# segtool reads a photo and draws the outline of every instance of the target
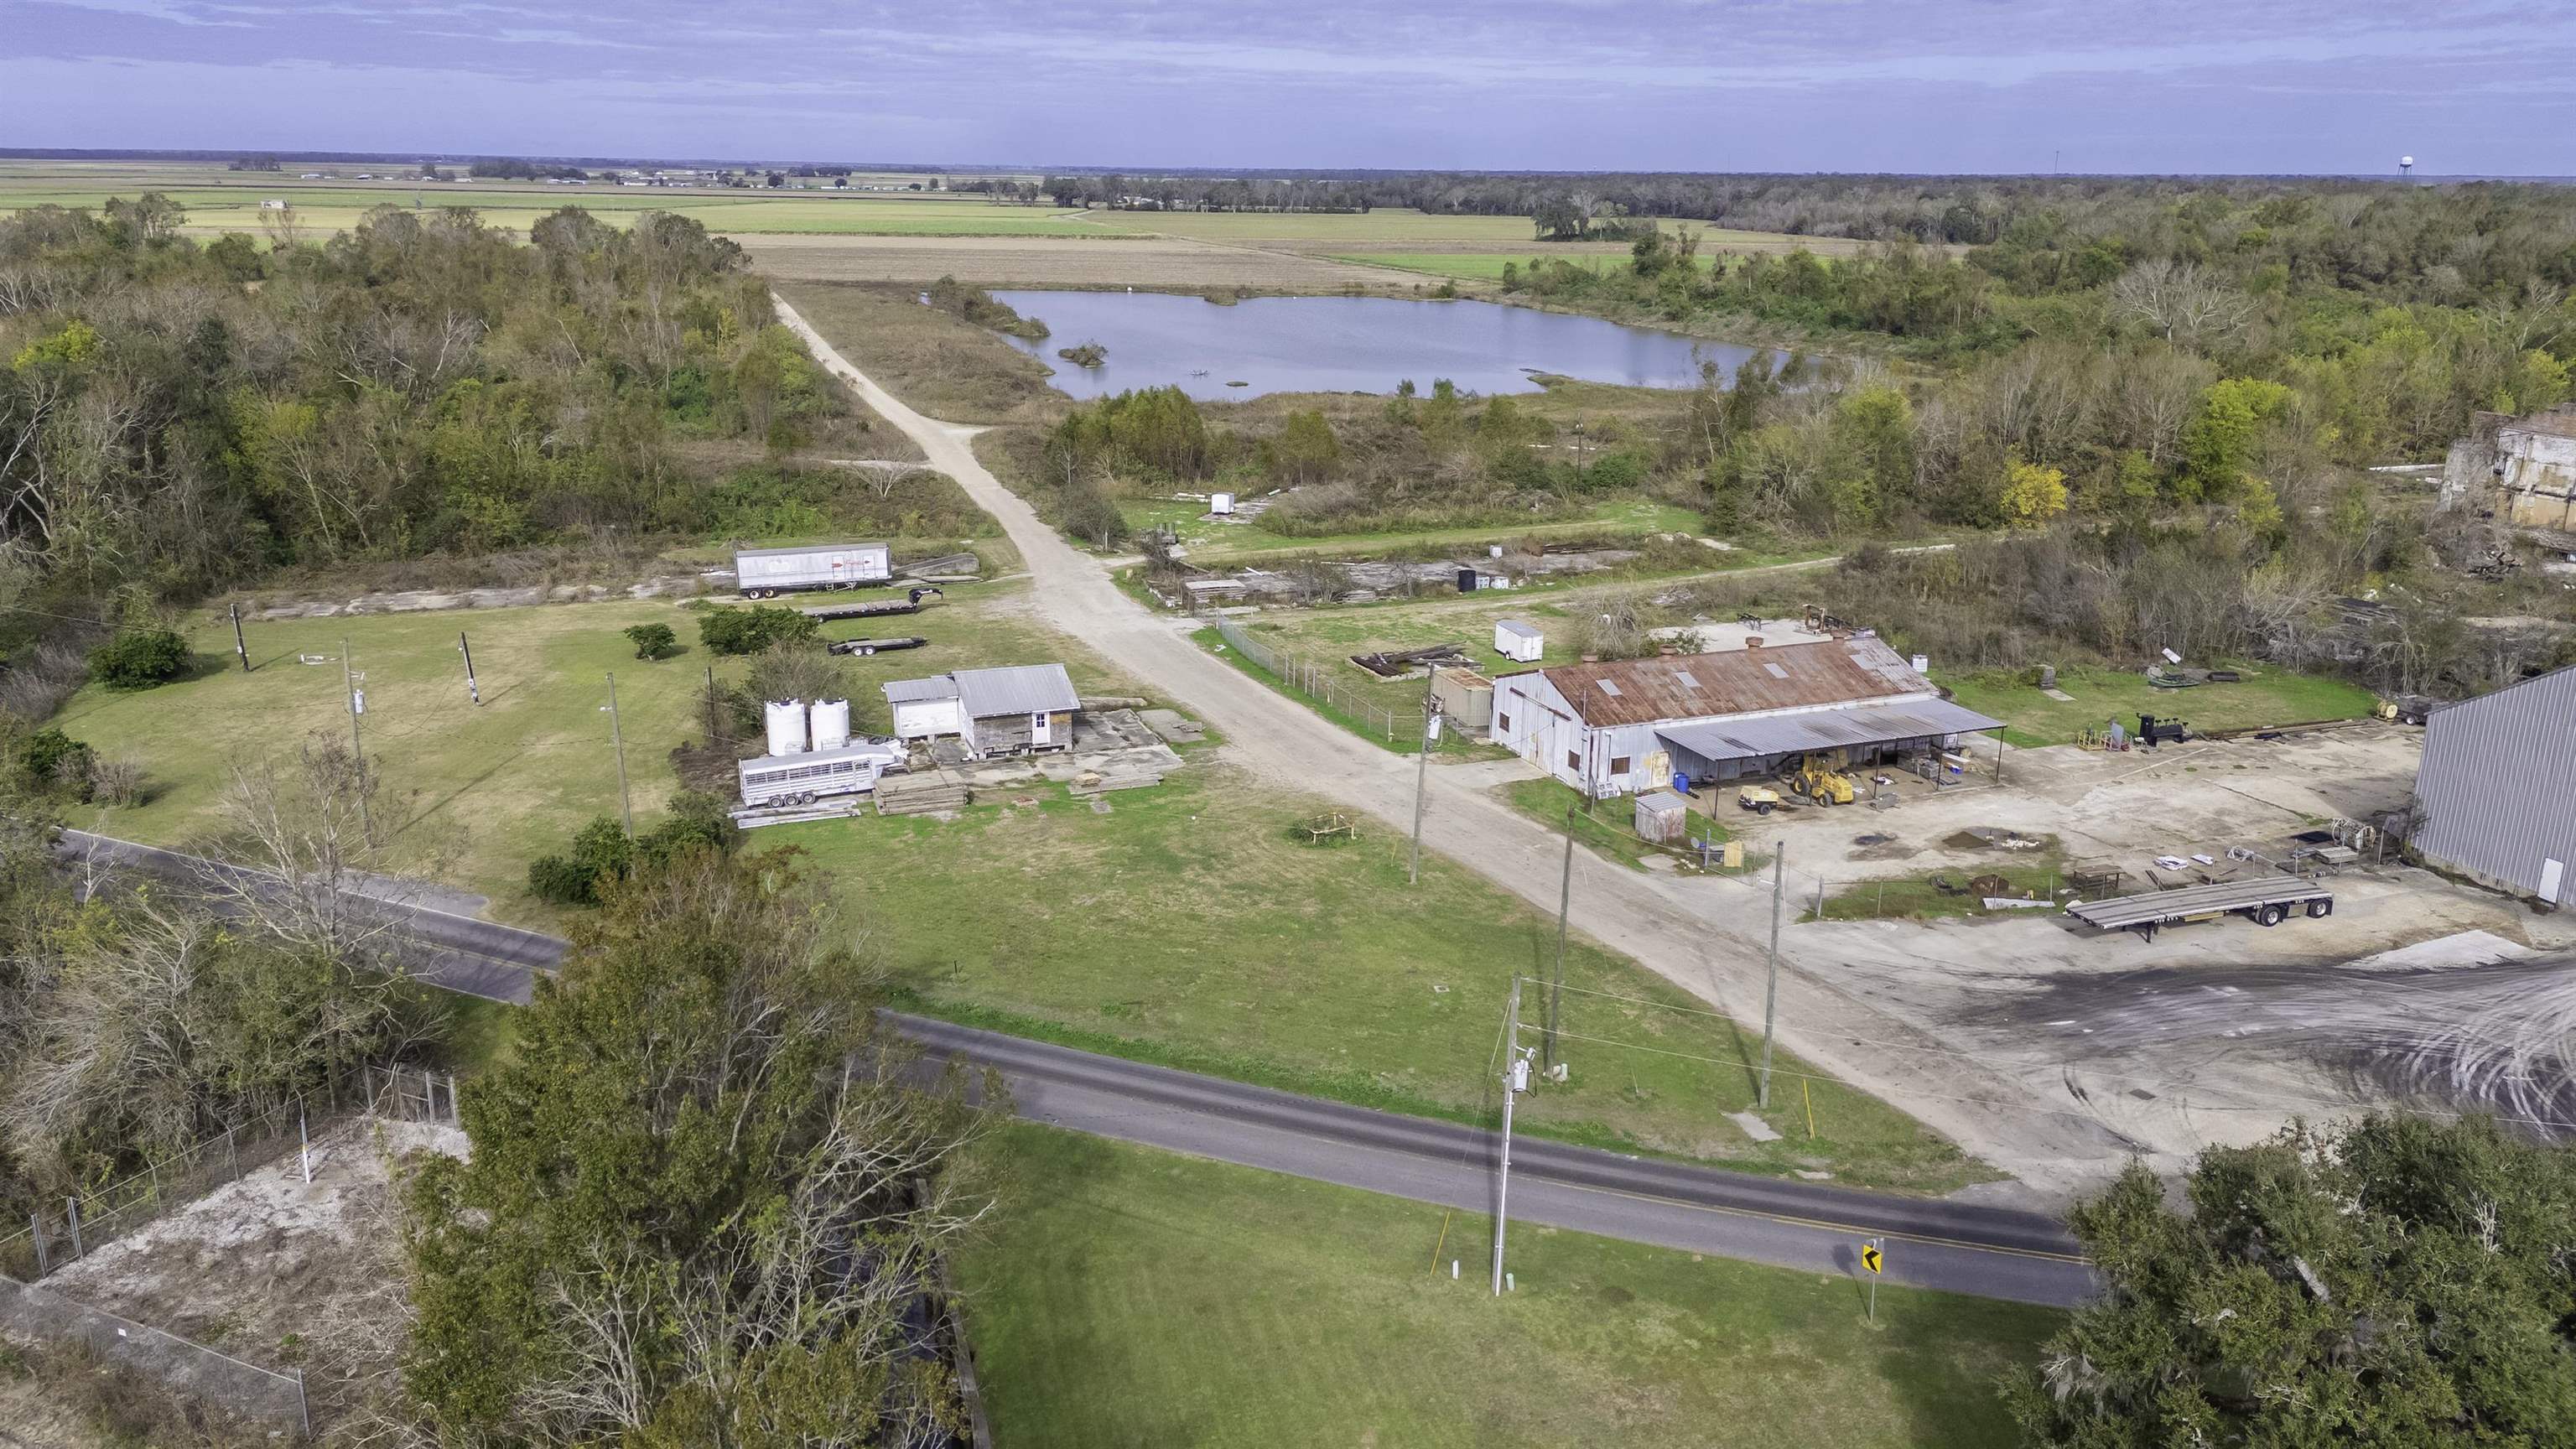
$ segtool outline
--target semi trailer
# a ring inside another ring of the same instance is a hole
[[[734,555],[738,591],[746,598],[763,599],[798,591],[835,590],[884,585],[892,579],[890,547],[883,542],[859,542],[800,547],[740,550]]]

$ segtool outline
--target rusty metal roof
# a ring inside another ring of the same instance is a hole
[[[1556,667],[1520,672],[1541,674],[1566,698],[1585,723],[1595,727],[1691,719],[1878,700],[1933,692],[1933,687],[1877,636],[1863,635],[1808,643]]]

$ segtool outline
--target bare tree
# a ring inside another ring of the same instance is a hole
[[[2191,264],[2157,258],[2134,265],[2112,284],[2111,301],[2114,311],[2143,320],[2175,345],[2196,348],[2225,340],[2241,330],[2253,317],[2253,302],[2230,285]]]

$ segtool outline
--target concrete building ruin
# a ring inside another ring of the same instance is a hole
[[[2486,412],[2475,414],[2470,434],[2452,444],[2445,467],[2440,502],[2442,508],[2474,507],[2491,513],[2499,523],[2576,540],[2576,404],[2565,404],[2522,418]]]

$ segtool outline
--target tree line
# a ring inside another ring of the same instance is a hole
[[[538,220],[524,244],[463,209],[377,209],[349,232],[315,244],[282,232],[268,248],[239,233],[201,243],[180,233],[184,211],[155,193],[93,211],[40,206],[0,223],[0,652],[21,655],[46,617],[121,614],[195,596],[275,570],[501,549],[549,541],[712,526],[724,499],[703,489],[678,447],[689,438],[743,438],[780,453],[846,421],[847,401],[783,327],[738,249],[693,220],[649,212],[622,230],[572,207]]]

